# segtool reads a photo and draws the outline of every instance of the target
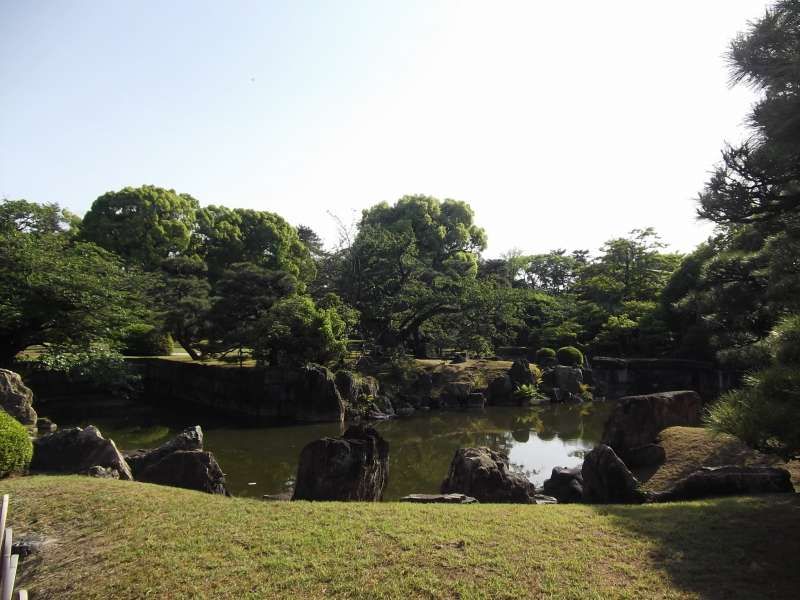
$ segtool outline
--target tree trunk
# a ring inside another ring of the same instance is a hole
[[[189,344],[187,340],[183,339],[177,339],[181,346],[185,350],[192,360],[199,360],[200,356],[194,348]]]

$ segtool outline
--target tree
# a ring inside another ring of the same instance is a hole
[[[189,247],[195,227],[199,202],[189,195],[148,185],[137,188],[128,187],[116,192],[109,192],[97,198],[84,218],[81,229],[82,239],[92,242],[148,270],[156,270],[164,259],[185,253]]]
[[[308,248],[299,238],[297,230],[276,213],[218,206],[213,205],[201,209],[198,214],[198,230],[194,249],[207,263],[211,282],[217,281],[224,272],[234,264],[247,262],[262,268],[274,271],[283,271],[296,278],[301,287],[313,280],[316,274],[315,266]]]
[[[569,292],[578,276],[580,268],[586,264],[586,255],[578,251],[568,255],[564,249],[558,249],[545,254],[533,255],[528,257],[524,268],[524,276],[526,284],[532,288],[556,295]]]
[[[473,223],[473,212],[466,203],[452,200],[440,201],[428,196],[405,196],[392,205],[382,203],[364,211],[355,240],[347,250],[345,267],[338,286],[347,302],[361,312],[363,329],[383,346],[394,348],[410,342],[418,351],[422,351],[421,327],[438,315],[460,313],[463,309],[469,284],[476,279],[479,254],[486,244],[484,232]]]
[[[116,342],[127,325],[145,318],[149,314],[145,293],[152,284],[152,279],[134,269],[126,268],[117,257],[93,244],[72,240],[66,228],[67,217],[57,206],[28,204],[30,210],[25,215],[20,202],[11,205],[7,202],[0,206],[0,363],[9,364],[17,353],[34,344],[53,344],[87,347],[95,341]],[[28,224],[19,228],[21,222]]]
[[[276,302],[297,293],[298,283],[294,276],[284,271],[273,271],[251,263],[236,263],[224,272],[221,279],[216,283],[212,305],[208,314],[209,326],[209,352],[219,356],[224,356],[234,350],[238,350],[240,354],[255,347],[259,341],[260,322]]]
[[[253,347],[253,355],[259,363],[275,366],[296,367],[310,362],[324,364],[339,362],[346,352],[345,324],[335,309],[321,309],[316,307],[309,296],[290,296],[277,301],[256,325],[257,334]]]
[[[158,294],[163,313],[164,326],[181,345],[193,360],[198,360],[201,356],[200,344],[206,335],[207,321],[211,307],[210,296],[211,287],[207,279],[206,266],[202,260],[196,257],[172,257],[162,262],[163,283]]]

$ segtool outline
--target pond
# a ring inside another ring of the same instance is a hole
[[[490,407],[480,412],[453,412],[435,411],[408,418],[381,422],[373,424],[390,444],[389,482],[384,499],[395,500],[409,493],[437,493],[455,452],[459,447],[486,446],[507,453],[514,468],[524,473],[539,487],[555,466],[576,466],[582,462],[584,454],[600,441],[604,423],[612,407],[611,403],[596,402],[582,405],[548,405],[531,408]],[[42,412],[63,427],[92,424],[124,450],[157,446],[186,426],[200,423],[205,434],[205,449],[213,452],[226,475],[229,489],[234,496],[260,497],[265,494],[279,494],[292,488],[300,452],[306,443],[322,437],[341,435],[340,425],[335,423],[278,426],[253,426],[186,409],[176,414],[145,405],[94,406],[88,405],[81,407],[71,403],[69,409],[65,406],[47,405]]]

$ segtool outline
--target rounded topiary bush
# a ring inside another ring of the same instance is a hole
[[[29,467],[33,451],[32,444],[28,432],[22,424],[4,411],[0,410],[0,477],[5,477],[12,473],[23,472]]]
[[[535,354],[534,362],[539,365],[547,365],[556,362],[556,352],[554,349],[547,347],[543,347],[538,350]]]
[[[125,330],[124,335],[124,341],[123,354],[131,356],[158,356],[169,355],[172,353],[173,341],[171,336],[151,325],[142,323],[132,325]]]
[[[581,366],[583,363],[583,355],[580,350],[572,346],[564,346],[566,347],[559,348],[557,352],[557,359],[559,364],[567,366]]]

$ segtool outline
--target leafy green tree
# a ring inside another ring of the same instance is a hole
[[[163,283],[158,294],[165,327],[181,345],[193,360],[200,359],[203,351],[201,344],[207,333],[207,323],[211,306],[210,292],[211,287],[207,279],[207,269],[205,263],[197,257],[179,256],[167,259],[162,262]]]
[[[335,309],[321,309],[316,307],[311,297],[294,295],[277,301],[260,319],[256,325],[257,334],[253,343],[253,355],[259,363],[273,366],[294,367],[309,363],[331,364],[340,361],[346,351],[345,324]]]
[[[478,257],[486,242],[484,232],[474,224],[472,211],[466,203],[450,200],[440,201],[428,196],[405,196],[393,205],[382,203],[364,211],[355,240],[347,250],[344,260],[345,264],[338,286],[347,302],[360,311],[365,332],[383,346],[393,348],[408,344],[420,351],[423,342],[421,328],[430,320],[440,315],[461,313],[468,298],[470,285],[475,282],[478,269]]]
[[[199,203],[189,195],[148,185],[137,188],[127,187],[119,191],[108,192],[97,198],[83,219],[81,234],[84,240],[94,243],[148,270],[156,270],[163,259],[185,253],[189,247],[196,224],[196,219]]]
[[[216,356],[225,356],[236,349],[240,355],[255,347],[258,342],[260,322],[276,302],[296,293],[298,289],[297,280],[289,273],[282,271],[272,271],[251,263],[234,263],[224,272],[221,279],[216,283],[211,307],[208,313],[208,351]]]
[[[569,292],[577,279],[580,269],[587,263],[585,254],[578,252],[567,254],[565,249],[558,249],[545,254],[533,255],[528,257],[524,268],[524,278],[527,286],[554,295],[563,294]]]
[[[153,284],[152,279],[132,268],[128,268],[114,255],[93,244],[72,240],[65,226],[67,218],[57,206],[31,205],[30,215],[24,216],[16,203],[10,211],[3,203],[0,220],[0,363],[9,364],[17,353],[31,345],[46,344],[86,347],[95,342],[117,343],[125,326],[148,317],[149,311],[145,293]],[[19,227],[21,221],[38,224]]]
[[[194,250],[207,262],[210,281],[215,282],[234,264],[247,262],[264,269],[286,272],[297,280],[301,287],[313,280],[316,274],[315,265],[308,248],[300,239],[297,230],[276,213],[218,206],[213,205],[201,209],[198,214],[198,230]]]

